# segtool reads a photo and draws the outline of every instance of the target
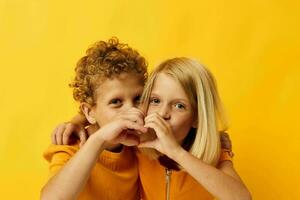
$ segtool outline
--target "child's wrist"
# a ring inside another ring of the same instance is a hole
[[[89,138],[90,140],[90,138],[99,142],[97,143],[103,147],[101,148],[105,148],[105,144],[106,142],[101,136],[101,134],[92,134]]]
[[[101,131],[101,129],[99,133],[92,134],[96,139],[96,140],[100,141],[102,148],[109,151],[117,153],[121,152],[123,148],[123,145],[121,144],[113,144],[107,141],[102,137],[104,135],[100,133]]]
[[[183,155],[184,155],[185,151],[180,145],[179,147],[178,147],[171,152],[169,156],[170,158],[177,162],[179,160],[180,160]]]

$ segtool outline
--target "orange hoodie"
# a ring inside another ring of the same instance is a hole
[[[168,170],[160,164],[158,160],[151,160],[145,155],[141,153],[137,153],[139,173],[141,188],[140,192],[142,200],[162,200],[167,199],[167,194],[169,190],[169,200],[197,200],[199,199],[204,200],[211,200],[215,198],[199,183],[191,176],[186,172],[182,170],[178,171],[172,170]],[[227,152],[223,151],[222,152],[219,162],[227,160],[231,160],[231,158]]]
[[[94,200],[98,199],[105,200],[135,200],[139,199],[148,200],[158,200],[165,199],[166,195],[166,172],[164,167],[160,165],[158,161],[149,159],[148,157],[139,153],[134,153],[134,149],[129,147],[124,147],[120,153],[115,153],[104,150],[99,156],[98,160],[92,171],[87,183],[80,195],[78,199],[83,200]],[[170,180],[170,199],[187,200],[199,199],[208,200],[215,199],[202,186],[187,173],[183,171],[171,171],[169,176]],[[43,156],[50,163],[49,167],[50,171],[50,177],[56,174],[79,149],[78,144],[77,146],[59,145],[51,145],[45,152]],[[222,152],[220,161],[231,160],[231,158],[227,152]]]

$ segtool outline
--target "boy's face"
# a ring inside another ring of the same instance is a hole
[[[127,110],[133,107],[137,107],[139,103],[140,97],[143,91],[144,84],[142,76],[137,74],[129,73],[122,73],[122,74],[112,79],[107,79],[103,82],[99,86],[96,91],[96,105],[92,107],[92,112],[99,126],[101,127],[112,120],[115,115],[120,112]]]

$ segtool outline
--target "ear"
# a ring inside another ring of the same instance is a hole
[[[96,124],[95,113],[94,109],[93,108],[90,104],[86,103],[82,103],[81,102],[80,107],[86,118],[90,124]]]

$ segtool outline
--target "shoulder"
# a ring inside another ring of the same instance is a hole
[[[73,146],[67,145],[55,145],[51,144],[45,151],[43,154],[43,156],[47,161],[51,162],[52,158],[56,155],[59,155],[65,157],[71,157],[79,150],[79,146],[77,145],[71,145]]]

